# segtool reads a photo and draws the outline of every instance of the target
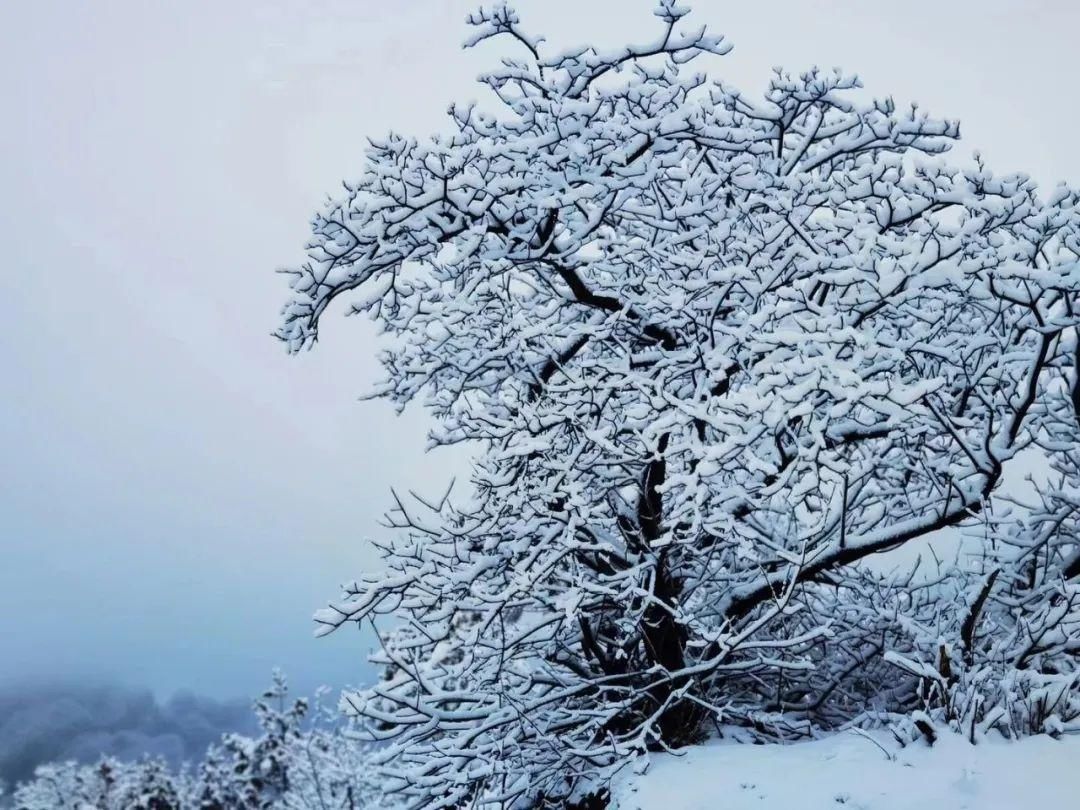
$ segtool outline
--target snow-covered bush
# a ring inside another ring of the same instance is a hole
[[[612,772],[642,750],[677,747],[732,725],[755,737],[787,737],[933,709],[960,723],[1012,702],[1017,689],[1046,704],[1043,676],[1066,686],[1049,715],[1009,720],[1016,734],[1067,722],[1076,695],[1071,640],[1076,538],[1073,519],[1076,437],[1061,425],[1076,412],[1077,293],[1080,288],[1077,195],[1063,186],[1042,199],[1025,175],[996,176],[980,161],[958,168],[939,158],[959,136],[957,124],[860,93],[858,78],[838,72],[775,73],[759,100],[687,68],[730,50],[724,38],[685,26],[686,9],[660,0],[655,40],[609,49],[552,50],[505,6],[473,14],[471,45],[497,38],[518,49],[480,79],[494,94],[494,107],[453,106],[447,133],[424,140],[393,134],[371,143],[366,173],[314,219],[308,262],[290,271],[292,290],[278,335],[294,351],[311,344],[329,304],[347,294],[385,333],[385,380],[372,394],[403,405],[420,399],[437,419],[434,443],[472,442],[479,452],[468,494],[398,505],[390,517],[403,532],[380,543],[387,571],[367,575],[317,617],[325,633],[351,621],[372,623],[381,634],[386,678],[346,702],[376,740],[388,785],[419,807],[561,802],[596,795]],[[1067,478],[1037,510],[1006,509],[996,498],[1007,463],[1037,443]],[[922,543],[944,528],[982,526],[987,548],[957,550],[956,563],[928,578],[868,560]],[[929,695],[941,653],[953,669],[939,698]]]
[[[937,611],[934,624],[909,625],[908,654],[893,653],[892,662],[917,677],[921,711],[974,739],[993,728],[1012,738],[1039,733],[1059,734],[1080,731],[1080,469],[1080,347],[1074,339],[1070,350],[1076,364],[1070,385],[1051,377],[1037,404],[1039,431],[1032,438],[1048,468],[1033,503],[1004,496],[996,500],[1002,514],[986,516],[981,541],[966,544],[971,559],[952,574],[955,588],[935,591]]]

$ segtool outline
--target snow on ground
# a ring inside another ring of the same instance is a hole
[[[823,740],[789,745],[745,745],[717,742],[686,750],[681,756],[655,754],[643,775],[625,774],[612,791],[618,810],[808,810],[848,808],[863,810],[1063,810],[1080,806],[1080,736],[1059,741],[1042,735],[1014,743],[992,739],[973,746],[958,736],[943,735],[932,749],[921,742],[902,749],[888,736],[876,735],[873,741],[850,732]],[[896,758],[891,762],[874,741],[880,743]]]

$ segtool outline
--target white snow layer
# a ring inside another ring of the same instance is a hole
[[[807,810],[847,808],[854,810],[1056,810],[1080,807],[1080,736],[1056,740],[1044,735],[1015,742],[989,739],[973,746],[959,736],[943,734],[932,749],[921,742],[901,749],[889,736],[876,735],[873,741],[851,732],[818,741],[788,745],[750,745],[718,742],[687,749],[680,755],[654,755],[644,775],[624,774],[612,791],[617,810]],[[895,758],[890,762],[875,740]]]

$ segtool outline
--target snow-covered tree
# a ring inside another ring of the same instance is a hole
[[[307,699],[290,699],[284,675],[275,672],[273,684],[253,705],[263,734],[255,738],[232,734],[223,736],[221,744],[212,748],[202,763],[190,807],[202,810],[232,810],[237,807],[252,810],[358,810],[393,806],[393,800],[386,798],[371,765],[372,752],[336,711],[330,711],[321,704],[319,692],[313,711]]]
[[[250,806],[242,803],[252,798],[244,792],[245,783],[234,770],[233,759],[222,745],[215,745],[210,747],[197,769],[193,791],[194,806],[201,810],[221,810],[230,806]]]
[[[351,722],[342,722],[341,712],[320,703],[325,691],[316,695],[310,724],[288,749],[289,788],[283,797],[282,806],[288,810],[358,810],[377,807],[388,808],[395,806],[393,799],[385,796],[377,773],[371,766],[372,749],[360,740]]]
[[[228,808],[242,808],[246,810],[261,810],[277,806],[290,787],[290,748],[299,744],[302,736],[302,722],[308,710],[308,702],[302,698],[290,702],[286,679],[282,673],[275,671],[272,684],[253,705],[262,733],[258,738],[251,738],[237,734],[226,734],[219,745],[210,750],[201,767],[199,781],[199,807],[203,810],[224,810]]]
[[[35,778],[28,784],[16,786],[13,796],[14,807],[18,810],[77,810],[91,798],[83,795],[87,792],[87,783],[91,781],[89,768],[78,766],[75,762],[43,765],[35,770]]]
[[[126,763],[106,758],[94,765],[83,765],[73,762],[47,764],[36,769],[33,781],[16,788],[13,795],[14,810],[181,810],[183,797],[188,786],[185,773],[172,773],[163,761],[154,759]]]
[[[177,778],[162,760],[150,760],[129,769],[128,777],[120,792],[120,800],[117,806],[130,810],[181,810],[183,785],[178,789]]]
[[[1030,601],[996,610],[1031,635],[1030,616],[1049,628],[1027,658],[1071,644],[1057,614],[1070,608],[1076,536],[1057,518],[1074,491],[1064,486],[1007,541],[992,504],[1008,461],[1034,442],[1060,460],[1077,450],[1076,436],[1048,426],[1077,403],[1051,392],[1074,391],[1080,244],[1075,192],[1061,187],[1043,199],[1027,176],[995,176],[979,161],[958,169],[939,158],[959,136],[957,124],[862,94],[857,77],[832,71],[776,72],[759,100],[686,67],[728,52],[725,39],[685,24],[686,9],[660,0],[656,39],[620,47],[552,50],[506,6],[474,13],[468,46],[499,38],[518,50],[480,79],[494,93],[495,107],[452,106],[448,132],[425,140],[394,134],[371,142],[366,172],[314,219],[308,261],[294,270],[279,336],[295,352],[316,340],[320,317],[341,296],[383,331],[385,380],[371,393],[402,406],[420,399],[436,418],[435,444],[471,442],[481,450],[466,497],[397,505],[391,517],[402,534],[381,543],[387,570],[366,576],[317,617],[323,631],[367,620],[380,632],[387,678],[346,701],[379,741],[388,783],[420,807],[572,801],[601,790],[606,776],[637,752],[692,743],[717,724],[780,737],[848,723],[868,712],[920,711],[920,650],[941,647],[928,619],[950,591],[972,601],[956,628],[956,654],[975,656],[991,554],[957,553],[957,564],[930,582],[865,564],[953,527],[983,526],[1014,572],[1016,551],[1036,562]],[[1034,541],[1039,525],[1057,540]]]

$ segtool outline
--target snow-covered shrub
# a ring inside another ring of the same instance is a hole
[[[970,535],[960,546],[957,559],[930,591],[930,608],[917,617],[906,611],[885,659],[915,680],[906,726],[918,736],[933,737],[933,727],[943,724],[975,741],[992,730],[1011,738],[1044,733],[1055,736],[1080,731],[1080,396],[1080,346],[1074,337],[1063,353],[1073,366],[1072,375],[1046,375],[1032,408],[1036,428],[1029,436],[1041,468],[1030,480],[1033,497],[999,493],[992,506],[968,527]]]
[[[953,603],[958,609],[940,609],[934,627],[910,625],[909,654],[894,654],[891,662],[919,678],[920,711],[938,722],[944,722],[973,740],[992,728],[1011,738],[1040,733],[1058,734],[1080,731],[1080,434],[1080,384],[1075,376],[1071,390],[1058,385],[1045,392],[1039,406],[1041,431],[1034,439],[1048,465],[1050,478],[1039,487],[1037,503],[1015,502],[1011,514],[986,518],[989,528],[984,543],[968,544],[974,559],[953,574],[958,587],[937,593],[939,608]]]
[[[317,617],[325,633],[353,620],[377,625],[387,677],[345,701],[375,739],[390,788],[423,807],[562,802],[598,794],[609,775],[641,751],[682,746],[733,723],[754,737],[788,737],[931,707],[966,718],[975,697],[926,696],[942,633],[935,618],[951,595],[977,593],[999,554],[1002,572],[977,619],[980,643],[959,681],[975,692],[1014,677],[984,648],[1011,626],[1019,638],[1058,621],[1027,658],[1034,669],[1070,631],[1055,618],[1071,586],[1049,581],[1069,573],[1040,545],[1033,588],[1019,601],[1014,585],[1026,546],[1034,518],[1008,529],[994,505],[1007,463],[1035,442],[1059,459],[1077,450],[1076,438],[1054,431],[1053,391],[1074,390],[1080,247],[1076,193],[1061,187],[1044,199],[1023,175],[996,176],[980,161],[961,169],[939,158],[959,136],[957,124],[860,93],[858,78],[838,72],[775,73],[759,100],[686,68],[730,50],[724,38],[685,26],[686,9],[661,0],[655,40],[611,49],[552,50],[505,6],[473,14],[470,46],[497,37],[518,49],[480,79],[495,94],[495,107],[452,106],[448,133],[424,140],[393,134],[371,143],[366,173],[314,219],[308,262],[295,269],[279,335],[293,351],[311,344],[330,302],[345,294],[388,335],[381,357],[387,378],[372,394],[403,405],[419,398],[437,419],[434,443],[470,442],[479,450],[470,493],[398,505],[390,517],[402,533],[381,543],[387,571],[367,575]],[[1000,545],[924,583],[867,561],[981,519]],[[965,622],[946,628],[944,649],[962,650]]]
[[[289,789],[284,793],[280,807],[290,810],[327,810],[334,807],[343,810],[361,810],[365,808],[392,808],[397,804],[394,798],[386,795],[378,775],[372,767],[370,746],[361,741],[352,723],[342,721],[340,710],[325,705],[321,702],[327,691],[322,689],[316,696],[310,723],[306,724],[303,732],[288,748]]]

